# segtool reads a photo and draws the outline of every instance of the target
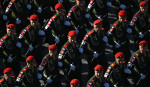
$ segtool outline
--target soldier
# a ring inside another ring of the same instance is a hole
[[[88,32],[85,36],[82,42],[80,47],[84,49],[84,53],[88,55],[88,61],[89,67],[91,74],[88,75],[93,75],[93,68],[98,64],[99,64],[103,65],[106,69],[108,65],[107,57],[106,59],[105,52],[105,45],[107,42],[108,41],[106,36],[105,35],[105,30],[102,26],[102,21],[100,20],[95,20],[93,24],[94,24],[94,29]]]
[[[80,81],[77,79],[72,79],[70,82],[70,87],[80,87]]]
[[[127,65],[125,60],[125,56],[123,52],[118,52],[117,54],[116,52],[115,58],[115,62],[110,65],[105,73],[104,77],[105,77],[106,80],[111,82],[114,86],[115,87],[130,87],[131,86],[128,80],[128,78],[129,78],[131,73],[132,73],[130,69],[127,68]]]
[[[94,71],[95,69],[94,73],[95,73],[90,79],[88,82],[86,87],[110,87],[109,84],[110,83],[106,83],[105,78],[103,76],[104,71],[102,66],[101,65],[97,65],[96,67],[95,65]]]
[[[135,14],[131,22],[130,23],[130,27],[131,25],[134,29],[135,28],[136,31],[135,36],[136,34],[136,39],[134,39],[138,41],[137,42],[141,41],[142,40],[147,39],[146,36],[148,34],[150,27],[149,22],[150,24],[150,17],[148,9],[148,3],[146,1],[142,1],[141,3],[140,1],[139,7],[140,5],[140,10]]]
[[[56,14],[50,19],[48,23],[45,27],[47,39],[50,40],[52,39],[51,33],[52,31],[52,35],[56,38],[54,38],[54,42],[55,40],[57,44],[58,43],[59,48],[63,46],[67,40],[67,36],[68,32],[73,28],[69,27],[71,26],[71,23],[69,22],[65,13],[65,9],[64,9],[62,4],[61,3],[57,3],[55,6],[55,8]],[[59,42],[60,39],[60,44]],[[50,42],[49,40],[48,42]]]
[[[150,76],[149,78],[150,67],[150,63],[149,65],[150,59],[150,52],[148,48],[148,44],[147,41],[143,40],[144,41],[139,42],[139,50],[136,51],[131,57],[130,61],[128,63],[128,68],[129,66],[132,70],[133,68],[135,72],[136,72],[134,76],[135,81],[137,84],[135,85],[142,87],[146,87],[150,86],[149,84]]]
[[[61,84],[60,83],[61,81],[60,80],[61,78],[59,72],[59,66],[63,65],[62,64],[61,62],[58,62],[57,55],[58,57],[57,53],[57,49],[58,49],[56,45],[52,44],[53,45],[50,45],[48,49],[49,49],[49,53],[43,58],[42,62],[39,66],[38,70],[41,72],[43,72],[44,76],[45,79],[46,77],[46,81],[47,85],[44,87],[55,86],[60,87]]]
[[[132,32],[132,30],[129,25],[127,19],[127,14],[125,10],[121,10],[118,14],[118,18],[120,18],[116,21],[108,32],[107,35],[109,40],[109,44],[113,45],[113,54],[115,54],[119,51],[121,51],[125,53],[126,58],[127,59],[124,59],[128,61],[131,55],[129,47],[129,39],[128,34],[129,36]]]
[[[81,62],[80,57],[79,57],[81,53],[79,51],[81,50],[78,50],[78,46],[79,47],[77,42],[76,41],[77,35],[75,31],[73,30],[69,32],[68,35],[68,40],[64,45],[61,50],[58,56],[59,61],[62,62],[62,68],[66,77],[69,81],[74,78],[76,78],[80,79],[80,68]]]
[[[33,55],[37,58],[38,65],[41,61],[43,56],[42,54],[43,50],[42,49],[42,45],[44,44],[45,38],[45,33],[41,27],[40,23],[39,25],[39,20],[37,19],[39,19],[38,15],[34,15],[36,14],[30,16],[30,24],[24,29],[22,31],[19,36],[19,39],[25,42],[28,46],[27,49],[28,47],[27,51],[28,50],[26,54],[26,56],[32,54]],[[29,54],[28,53],[29,51]]]
[[[15,85],[15,77],[13,75],[13,69],[11,68],[7,68],[3,71],[4,75],[2,79],[0,79],[0,87],[14,87]]]
[[[88,21],[89,17],[90,19],[90,13],[89,15],[86,11],[85,2],[85,0],[76,0],[76,5],[75,5],[69,10],[67,18],[68,17],[70,19],[73,25],[77,30],[76,31],[78,35],[77,41],[80,42],[81,42],[81,41],[86,33],[86,29],[89,29],[91,26],[89,22]]]
[[[37,72],[37,67],[36,62],[34,56],[28,56],[26,60],[27,66],[24,67],[20,72],[16,80],[16,87],[23,87],[21,86],[26,87],[40,87],[39,79],[43,78],[42,77],[42,75],[38,73]]]
[[[21,45],[20,41],[17,36],[16,31],[16,26],[13,24],[8,24],[6,28],[6,30],[7,34],[3,36],[0,40],[0,49],[2,50],[1,53],[2,58],[1,56],[2,59],[3,57],[3,64],[5,68],[8,67],[14,68],[13,69],[16,74],[18,74],[20,70],[20,66],[19,61],[22,60],[23,60],[23,56],[22,56],[23,54],[21,53],[22,43]]]
[[[103,28],[104,26],[107,32],[110,27],[109,21],[108,18],[108,11],[107,2],[108,4],[107,0],[90,0],[90,2],[87,9],[89,13],[90,13],[93,20],[97,20],[98,19],[103,21]]]

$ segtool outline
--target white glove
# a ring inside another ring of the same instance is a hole
[[[114,87],[119,87],[116,85],[114,85]]]
[[[62,0],[58,0],[59,3],[62,3],[64,1]]]
[[[98,17],[98,20],[104,21],[103,20],[101,17]]]
[[[107,43],[108,41],[108,40],[107,36],[104,36],[103,39],[103,41]]]
[[[90,14],[85,14],[85,18],[90,18]]]
[[[64,24],[64,25],[69,26],[71,26],[71,23],[69,21],[65,21]]]
[[[43,67],[40,65],[39,64],[38,70],[41,71],[43,70]]]
[[[39,13],[43,12],[42,11],[42,8],[40,6],[37,11]]]
[[[63,66],[63,63],[62,62],[58,62],[58,66],[61,67]]]
[[[44,36],[45,34],[45,32],[43,30],[39,30],[38,33],[40,36]]]
[[[130,69],[126,68],[124,69],[124,73],[129,74],[131,74],[132,73]]]
[[[40,79],[42,78],[42,74],[38,73],[37,74],[37,78]]]
[[[83,48],[78,48],[79,51],[82,55],[83,51]]]
[[[130,62],[128,62],[127,67],[132,68],[132,63]]]
[[[128,33],[132,33],[132,29],[131,28],[127,28],[126,31]]]
[[[142,80],[146,78],[147,77],[143,74],[142,73],[140,79],[142,79]]]
[[[20,24],[21,22],[21,20],[17,18],[16,20],[16,24]]]
[[[14,58],[10,57],[6,60],[11,63],[13,60],[13,59]]]
[[[94,58],[97,58],[99,55],[100,54],[95,51],[93,55]]]
[[[148,22],[150,22],[150,18],[149,17]]]
[[[139,34],[140,39],[141,38],[145,37],[144,36],[141,31]]]
[[[30,4],[27,4],[27,8],[30,10],[32,7]]]
[[[75,66],[72,64],[70,64],[70,69],[74,71],[75,70]]]
[[[79,30],[77,29],[75,29],[76,34],[80,33],[79,32]]]
[[[61,42],[60,41],[59,38],[55,37],[54,41],[57,43]]]
[[[110,87],[109,83],[104,83],[104,87]]]
[[[123,4],[121,4],[120,7],[121,9],[125,10],[126,6]]]
[[[17,42],[16,45],[18,48],[21,48],[22,46],[20,42]]]
[[[120,47],[120,44],[118,43],[116,43],[115,47],[118,48]]]
[[[7,20],[9,18],[5,15],[3,15],[3,20]]]
[[[30,45],[28,49],[31,51],[34,49],[33,46]]]
[[[51,83],[53,81],[49,76],[46,81],[47,83]]]
[[[107,2],[107,6],[110,7],[112,6],[112,3],[111,2]]]

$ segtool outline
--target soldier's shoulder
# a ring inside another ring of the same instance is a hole
[[[46,60],[48,60],[50,56],[49,53],[45,55],[43,59]]]
[[[96,76],[95,75],[91,77],[87,84],[87,87],[92,87],[92,85],[95,80]]]
[[[69,42],[68,41],[64,44],[63,48],[67,48],[69,46]]]
[[[135,18],[135,16],[138,17],[141,13],[140,9],[139,11],[136,12],[134,16]]]
[[[116,62],[114,62],[108,66],[112,68],[116,66]]]
[[[26,72],[28,69],[26,65],[21,71],[22,72]]]
[[[115,27],[119,24],[119,20],[118,20],[112,25]]]
[[[94,31],[95,30],[92,30],[88,32],[87,35],[91,35]]]
[[[51,17],[52,20],[56,18],[58,16],[56,14]]]
[[[77,9],[77,5],[75,5],[69,10],[72,11],[73,11]]]
[[[4,82],[4,78],[3,78],[1,79],[0,80],[0,84]]]

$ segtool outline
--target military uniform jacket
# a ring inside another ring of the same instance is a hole
[[[105,42],[101,39],[103,38],[105,34],[104,33],[104,29],[103,27],[100,31],[100,34],[97,33],[97,31],[96,33],[94,29],[89,32],[85,35],[83,41],[82,39],[81,47],[84,48],[84,51],[87,53],[91,53],[89,52],[93,53],[95,51],[99,53],[103,53],[105,49],[104,50],[105,44],[104,46]],[[88,51],[86,50],[85,49],[88,49]]]
[[[6,35],[3,36],[0,40],[0,46],[1,48],[0,49],[2,49],[2,53],[0,53],[4,56],[2,58],[6,59],[10,56],[13,58],[17,58],[17,57],[20,53],[20,48],[17,47],[16,44],[19,40],[18,39],[16,34],[14,34],[14,38],[12,38],[6,34]]]
[[[34,72],[32,72],[26,65],[20,72],[16,80],[17,85],[20,87],[20,86],[33,87],[40,87],[39,80],[37,78],[37,71],[35,67]]]
[[[105,87],[104,84],[105,83],[105,78],[104,77],[101,77],[101,79],[100,80],[94,75],[93,77],[90,78],[90,80],[88,82],[86,87]],[[101,80],[101,81],[100,81]]]
[[[67,21],[67,17],[65,13],[61,15],[56,14],[50,18],[50,19],[45,27],[46,30],[49,30],[46,32],[52,32],[53,35],[58,37],[63,38],[65,37],[66,38],[68,33],[71,29],[68,27],[70,26],[64,25],[65,21]]]
[[[31,45],[35,47],[41,46],[42,42],[43,44],[44,39],[42,39],[46,36],[45,35],[41,35],[40,36],[39,31],[42,30],[40,24],[36,26],[38,27],[35,29],[30,25],[29,25],[24,29],[22,31],[19,36],[19,39],[23,41],[25,41],[26,44]]]
[[[72,7],[69,11],[67,17],[72,21],[74,26],[78,28],[82,28],[83,27],[91,25],[90,24],[86,18],[85,19],[86,12],[87,14],[86,9],[82,10],[76,5]]]
[[[11,84],[8,84],[8,83],[3,77],[0,81],[0,87],[14,87],[15,85],[15,78],[14,75],[11,79],[12,83],[11,81]]]
[[[124,69],[126,68],[126,63],[124,60],[123,63],[122,67],[118,67],[120,66],[115,62],[110,65],[107,69],[107,71],[106,71],[104,76],[106,80],[112,82],[113,85],[115,85],[115,84],[119,87],[127,84],[128,83],[127,80],[127,74],[124,73]]]
[[[150,53],[148,50],[145,57],[143,54],[142,55],[138,49],[131,57],[129,62],[128,63],[129,67],[133,68],[135,66],[137,70],[137,72],[144,74],[148,74],[150,71]]]
[[[126,33],[127,28],[130,28],[130,26],[129,26],[127,21],[123,22],[125,23],[121,23],[118,21],[120,20],[116,21],[108,32],[107,34],[109,41],[112,45],[115,45],[115,42],[119,43],[120,45],[125,46],[129,43],[127,36],[127,31]]]
[[[147,11],[147,13],[144,17],[144,14],[140,11],[138,11],[134,16],[131,22],[130,21],[130,26],[134,27],[135,26],[137,27],[135,28],[137,33],[142,32],[143,34],[148,30],[150,29],[150,24],[149,26],[150,20],[149,14]]]
[[[51,77],[52,79],[58,77],[59,75],[58,61],[56,58],[55,60],[51,57],[50,56],[48,53],[43,59],[41,64],[40,65],[38,69],[40,71],[44,71],[44,77]]]
[[[58,56],[58,59],[63,62],[66,66],[70,67],[70,64],[77,65],[79,62],[79,58],[80,52],[79,54],[78,47],[79,47],[76,41],[74,44],[72,44],[67,41],[62,48]]]
[[[88,12],[93,11],[94,12],[94,9],[96,13],[95,13],[97,16],[101,16],[102,19],[108,16],[108,11],[106,3],[107,3],[107,0],[90,0],[90,3],[88,5],[88,9],[87,7]]]

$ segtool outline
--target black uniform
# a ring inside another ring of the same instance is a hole
[[[4,77],[0,80],[0,87],[15,87],[15,81],[16,83],[15,78],[13,75],[11,79],[12,82],[10,83],[7,82]]]

